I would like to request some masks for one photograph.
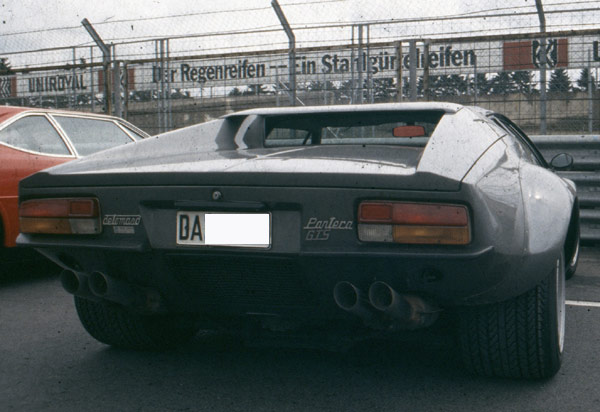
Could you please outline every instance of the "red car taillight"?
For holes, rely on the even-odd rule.
[[[102,226],[100,220],[100,213],[98,200],[94,198],[57,198],[55,199],[35,199],[24,201],[19,205],[19,216],[20,232],[25,233],[66,234],[97,234],[102,232]]]
[[[374,201],[366,201],[359,204],[358,217],[358,235],[360,240],[366,242],[389,242],[407,244],[430,244],[465,245],[471,242],[471,234],[468,210],[465,206],[459,205]]]

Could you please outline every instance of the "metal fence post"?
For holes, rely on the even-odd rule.
[[[155,40],[155,58],[156,64],[153,69],[157,76],[156,81],[157,87],[156,91],[157,105],[157,130],[159,134],[163,131],[162,124],[162,97],[162,89],[161,85],[163,73],[161,71],[160,40]]]
[[[173,129],[172,104],[171,96],[172,92],[171,87],[172,78],[170,60],[170,40],[166,38],[166,71],[167,75],[166,80],[166,108],[167,112],[166,119],[166,127],[167,131]]]
[[[363,103],[363,63],[364,59],[363,40],[363,25],[358,25],[358,62],[357,66],[358,70],[358,78],[357,85],[354,87],[358,94],[358,103],[361,104]]]
[[[90,91],[91,107],[91,111],[94,112],[95,110],[95,102],[94,81],[94,72],[93,68],[94,58],[93,46],[90,46],[90,69],[89,67],[90,73]]]
[[[290,97],[291,106],[296,106],[296,60],[295,53],[296,51],[295,36],[277,0],[272,0],[271,4],[288,38],[289,44],[289,57],[288,57],[290,89],[291,92]]]
[[[72,47],[73,61],[73,67],[72,71],[73,79],[75,79],[77,75],[76,70],[76,63],[77,65],[76,56],[76,47]],[[72,89],[73,105],[77,107],[77,90],[74,86]],[[69,101],[69,107],[72,108],[71,103],[71,101]]]
[[[409,69],[410,77],[409,81],[410,91],[410,101],[413,102],[417,100],[417,61],[418,57],[417,55],[416,40],[410,40],[409,43],[410,50],[409,51]]]
[[[542,135],[546,134],[547,126],[546,99],[547,101],[546,90],[546,65],[547,61],[546,56],[547,50],[546,48],[547,40],[545,36],[546,28],[546,21],[543,7],[542,0],[535,0],[540,26],[540,31],[544,37],[542,37],[540,44],[541,51],[540,58],[540,132]]]
[[[156,40],[155,47],[155,51],[158,65],[157,69],[158,75],[157,83],[158,87],[157,92],[158,125],[158,132],[161,133],[166,130],[165,107],[165,100],[164,91],[165,87],[164,82],[165,73],[164,58],[164,39]]]
[[[474,97],[474,105],[477,105],[478,101],[478,78],[477,63],[477,59],[475,58],[473,63],[474,76],[473,85],[474,89],[473,93]]]
[[[547,93],[546,56],[546,39],[545,37],[541,39],[540,46],[541,50],[540,61],[540,134],[545,135],[547,132]]]
[[[366,25],[367,30],[366,61],[365,70],[366,68],[367,84],[367,92],[369,100],[367,101],[370,103],[374,103],[375,94],[374,85],[374,81],[372,71],[373,73],[373,68],[371,60],[370,37],[370,25]]]
[[[122,117],[127,120],[128,118],[129,95],[129,79],[127,63],[123,61],[122,71],[123,69],[123,83],[122,81],[123,95]]]
[[[110,50],[103,41],[97,33],[89,21],[85,17],[81,23],[88,32],[93,39],[101,50],[103,54],[103,76],[104,90],[105,112],[109,114],[112,112],[111,93],[111,84],[109,79],[110,73],[110,63],[111,57]]]
[[[402,69],[403,64],[402,55],[402,42],[400,41],[395,42],[396,60],[396,79],[397,99],[398,103],[403,101],[403,92],[402,87],[403,89]]]
[[[353,62],[355,61],[355,42],[354,44],[355,37],[355,33],[354,35],[356,25],[353,24],[351,27],[352,31],[351,36],[351,48],[350,61],[353,63],[350,65],[351,81],[350,99],[349,103],[354,105],[355,101],[355,91],[356,85],[355,87],[356,82],[355,77],[355,66]]]
[[[588,64],[587,68],[588,76],[587,80],[588,98],[588,131],[590,134],[593,133],[593,81],[591,73],[591,53],[588,49]]]
[[[430,101],[430,77],[429,52],[430,44],[429,40],[424,40],[423,51],[424,56],[423,67],[423,80],[422,84],[423,90],[423,95],[426,101]]]
[[[120,65],[120,61],[116,59],[115,45],[112,45],[113,51],[112,74],[113,92],[114,112],[113,114],[118,117],[123,117],[121,90],[122,89],[121,84]]]

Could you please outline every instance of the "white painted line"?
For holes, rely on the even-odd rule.
[[[600,307],[600,302],[579,301],[578,301],[566,300],[566,305],[574,306],[591,307]]]

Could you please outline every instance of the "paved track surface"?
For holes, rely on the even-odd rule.
[[[553,379],[545,381],[519,381],[473,377],[463,370],[452,340],[430,343],[370,342],[362,343],[347,351],[334,351],[311,349],[292,349],[276,346],[249,347],[232,338],[218,334],[201,334],[188,344],[173,351],[162,353],[150,353],[117,350],[98,343],[83,330],[75,313],[71,296],[62,290],[57,279],[57,270],[44,264],[21,265],[0,283],[0,411],[335,411],[600,411],[600,309],[594,305],[600,301],[600,248],[585,248],[576,276],[567,283],[567,333],[563,367]]]

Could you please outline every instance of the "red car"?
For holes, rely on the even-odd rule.
[[[18,218],[18,184],[21,179],[40,170],[102,150],[148,137],[146,133],[129,123],[117,117],[87,113],[22,107],[0,106],[0,247],[13,247],[19,231]]]

